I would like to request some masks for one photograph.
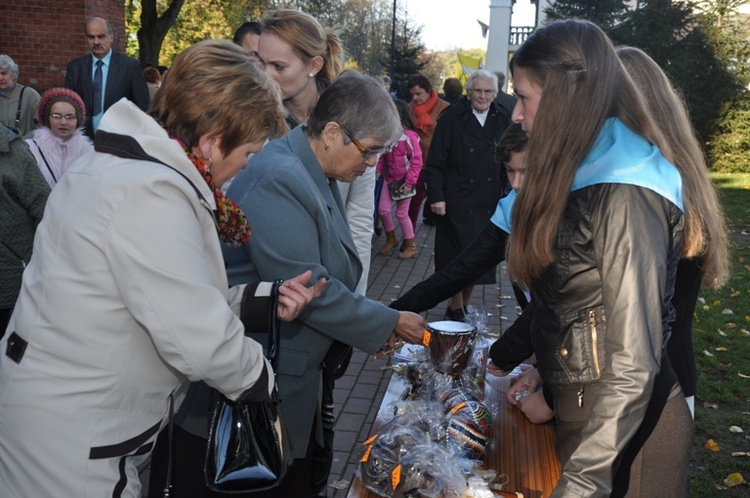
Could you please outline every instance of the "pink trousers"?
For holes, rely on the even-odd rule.
[[[395,231],[395,227],[391,212],[393,203],[386,181],[383,184],[378,206],[378,212],[384,228],[387,232]],[[412,198],[407,198],[396,202],[396,217],[401,227],[402,233],[404,239],[414,239],[414,228],[409,217],[409,206]]]

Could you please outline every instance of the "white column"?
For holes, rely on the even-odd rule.
[[[488,38],[487,59],[485,66],[486,69],[492,72],[497,71],[501,71],[506,74],[506,83],[505,88],[507,88],[507,81],[509,53],[509,38],[511,26],[512,4],[512,0],[490,0],[490,18]]]

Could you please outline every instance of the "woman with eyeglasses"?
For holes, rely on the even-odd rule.
[[[390,96],[374,78],[352,73],[341,77],[323,92],[306,125],[295,128],[282,138],[269,143],[254,156],[249,166],[235,177],[227,193],[244,211],[264,214],[253,219],[253,236],[244,247],[224,251],[230,284],[252,281],[268,275],[284,279],[299,274],[298,268],[312,269],[314,279],[325,278],[327,282],[322,294],[295,320],[281,325],[281,341],[276,379],[283,404],[283,413],[294,451],[294,463],[281,485],[262,496],[307,498],[321,493],[316,484],[319,477],[326,485],[328,472],[312,465],[313,450],[324,445],[321,414],[321,393],[324,377],[322,364],[331,345],[336,341],[372,354],[398,335],[408,343],[420,343],[426,323],[422,316],[409,312],[398,312],[355,292],[362,269],[348,224],[338,182],[351,182],[376,165],[378,155],[399,138],[402,131],[397,111]],[[183,449],[177,458],[175,496],[196,496],[196,489],[205,488],[202,479],[206,441],[180,431],[174,434]],[[214,496],[211,492],[197,496]]]
[[[321,363],[334,340],[373,354],[397,334],[408,343],[419,343],[426,325],[422,316],[409,312],[398,312],[354,292],[363,269],[349,230],[339,184],[352,182],[374,168],[380,155],[401,136],[402,128],[394,102],[378,80],[357,74],[345,74],[323,92],[306,125],[293,130],[283,138],[269,144],[254,158],[250,167],[235,179],[227,194],[244,208],[266,213],[253,227],[257,237],[243,248],[224,252],[231,282],[242,282],[273,273],[280,279],[295,273],[301,267],[313,269],[313,278],[326,277],[328,282],[322,295],[295,321],[282,325],[280,361],[277,380],[289,422],[296,461],[292,468],[302,487],[281,496],[310,497],[309,478],[304,477],[309,468],[310,442],[321,444],[321,423],[319,415],[321,380]]]
[[[43,175],[51,187],[54,187],[61,177],[75,161],[93,148],[90,139],[84,135],[82,129],[85,122],[85,107],[82,100],[76,92],[63,88],[53,88],[44,93],[40,100],[38,107],[38,119],[41,127],[35,131],[32,138],[26,140],[32,153],[36,160]]]

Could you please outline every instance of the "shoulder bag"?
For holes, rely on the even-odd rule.
[[[248,403],[232,402],[220,394],[215,401],[210,425],[205,470],[207,486],[213,491],[221,493],[244,493],[271,489],[281,482],[293,460],[293,454],[283,421],[278,391],[275,386],[270,400]],[[267,330],[250,329],[251,324],[246,324],[246,333],[266,332],[269,336],[268,347],[266,356],[274,367],[279,352],[279,323],[276,314],[277,309],[278,291],[281,281],[275,281],[270,299],[268,321],[263,325]]]

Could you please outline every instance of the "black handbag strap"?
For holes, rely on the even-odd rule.
[[[45,156],[41,148],[34,138],[32,141],[34,143],[42,158],[55,183],[58,181]]]
[[[23,95],[27,87],[24,86],[21,90],[18,102],[15,124],[16,125],[16,129],[20,130],[21,111]]]
[[[274,368],[276,368],[276,361],[278,358],[280,347],[280,321],[277,314],[278,304],[278,298],[279,294],[278,290],[283,281],[281,280],[276,280],[273,284],[271,298],[273,303],[269,307],[269,313],[270,331],[268,341],[268,350],[266,356],[267,358]]]
[[[173,393],[170,393],[169,398],[169,407],[168,430],[168,452],[165,487],[163,490],[163,498],[170,498],[171,492],[173,486],[172,479],[172,472],[173,462],[172,453],[174,449],[173,444],[174,407],[174,397]]]
[[[280,335],[280,322],[277,316],[279,289],[283,282],[281,279],[270,283],[264,282],[248,284],[243,293],[240,318],[245,328],[245,334],[267,334],[266,351],[266,357],[274,368],[279,353]]]

